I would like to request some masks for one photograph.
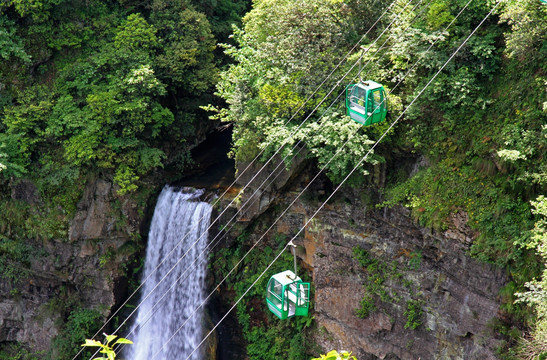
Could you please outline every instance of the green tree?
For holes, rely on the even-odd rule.
[[[544,44],[547,34],[547,30],[544,25],[547,20],[547,8],[540,1],[528,0],[520,0],[522,1],[510,0],[507,4],[501,16],[502,21],[507,22],[511,27],[512,31],[504,33],[507,45],[506,53],[511,57],[515,57],[524,62],[523,66],[529,65],[532,62],[540,61],[544,62],[547,54],[547,49]]]
[[[18,136],[9,136],[4,133],[0,133],[0,172],[6,179],[10,177],[19,177],[23,175],[26,171],[24,166],[24,162],[21,161],[21,155],[19,151]]]
[[[195,0],[191,1],[197,10],[205,14],[211,24],[212,31],[218,41],[224,42],[228,40],[228,38],[232,31],[232,24],[240,25],[241,19],[250,8],[251,0]]]
[[[158,70],[158,77],[179,95],[193,98],[197,98],[212,88],[217,79],[218,72],[214,64],[213,51],[216,47],[209,23],[204,15],[196,11],[191,7],[185,7],[181,10],[176,6],[177,2],[173,0],[173,4],[165,3],[151,14],[151,22],[157,28],[163,42],[154,63]]]
[[[313,2],[303,1],[280,1],[267,0],[256,2],[253,9],[243,18],[243,29],[234,28],[234,39],[237,46],[225,45],[226,51],[237,62],[221,74],[221,80],[217,87],[218,93],[229,105],[227,109],[219,110],[217,117],[225,121],[234,122],[234,140],[233,155],[237,161],[248,161],[255,157],[260,151],[264,151],[263,159],[267,158],[283,145],[282,156],[293,156],[293,148],[298,140],[305,146],[309,156],[318,160],[320,166],[328,164],[327,175],[337,183],[355,166],[368,149],[370,143],[346,117],[331,112],[322,120],[317,115],[326,111],[326,105],[322,106],[301,128],[297,127],[337,80],[336,75],[326,81],[315,97],[308,102],[300,112],[296,113],[300,106],[304,105],[306,98],[316,90],[339,61],[350,45],[348,41],[352,36],[347,29],[351,28],[352,14],[342,2],[334,0],[325,0]],[[348,148],[329,164],[328,160],[349,139]],[[343,64],[340,74],[350,65]],[[374,163],[378,158],[368,160]]]
[[[78,308],[71,311],[61,331],[53,340],[53,344],[52,351],[49,358],[59,360],[70,360],[76,353],[80,344],[84,341],[89,334],[95,332],[99,328],[102,317],[98,311],[84,308]]]
[[[78,167],[82,166],[101,169],[114,169],[115,173],[114,179],[120,186],[120,194],[137,189],[135,184],[139,177],[162,164],[164,154],[162,150],[151,145],[163,129],[170,125],[174,118],[172,112],[167,108],[161,105],[159,101],[166,93],[165,85],[160,82],[151,66],[153,52],[157,46],[156,30],[137,14],[132,14],[113,33],[113,44],[107,43],[93,57],[81,59],[64,76],[66,81],[64,86],[68,94],[60,98],[54,109],[55,116],[50,117],[46,133],[62,139],[66,159],[74,166]],[[91,82],[91,86],[82,86]]]
[[[352,121],[348,121],[346,117],[334,112],[331,116],[326,116],[319,122],[313,122],[299,135],[307,144],[309,148],[310,157],[317,158],[318,163],[321,168],[325,166],[327,176],[335,183],[340,183],[344,178],[359,162],[369,150],[374,141],[369,140],[366,134],[359,132],[361,125]],[[369,174],[365,167],[359,167],[359,169],[352,178],[353,182],[358,182],[363,176]],[[384,159],[372,154],[368,157],[368,162],[375,164]],[[331,158],[336,154],[335,158]]]
[[[4,45],[0,56],[8,60],[0,65],[0,73],[4,75],[0,85],[3,89],[0,100],[3,165],[9,165],[2,173],[7,177],[39,164],[39,182],[52,189],[82,179],[90,172],[110,174],[120,187],[120,194],[135,190],[144,175],[164,165],[167,149],[179,155],[169,157],[182,168],[186,163],[188,149],[185,141],[204,125],[198,122],[206,119],[197,107],[209,100],[217,74],[213,56],[215,45],[207,18],[193,9],[187,2],[175,0],[154,1],[145,7],[146,15],[131,12],[135,7],[95,0],[83,8],[76,2],[60,0],[23,2],[15,0],[2,3],[2,9],[10,10],[1,15],[0,43]]]
[[[28,54],[24,51],[23,39],[17,33],[17,28],[15,22],[7,17],[6,15],[2,14],[0,17],[0,57],[6,60],[16,57],[26,63],[30,62],[30,58]]]
[[[51,9],[68,0],[8,0],[1,3],[0,9],[4,8],[13,7],[18,14],[23,17],[29,16],[35,21],[47,21],[50,17]]]

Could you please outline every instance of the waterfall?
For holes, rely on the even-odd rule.
[[[208,254],[204,251],[207,243],[207,229],[209,225],[212,208],[209,204],[198,200],[204,190],[193,190],[189,192],[181,192],[166,186],[159,196],[150,227],[143,279],[152,274],[141,289],[143,299],[152,291],[151,295],[140,306],[130,339],[135,343],[127,347],[128,354],[124,357],[130,360],[169,359],[186,359],[202,339],[203,306],[193,314],[206,297],[204,280],[206,273],[206,258]],[[186,320],[186,324],[166,345],[166,343]],[[203,358],[197,350],[191,360]],[[164,347],[159,356],[153,356]],[[167,274],[166,278],[160,284],[160,280]],[[169,273],[173,265],[175,268]],[[183,260],[176,264],[184,256]],[[174,249],[173,253],[167,256]]]

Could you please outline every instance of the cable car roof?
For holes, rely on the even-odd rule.
[[[280,273],[277,273],[271,277],[280,283],[284,286],[292,283],[296,281],[301,281],[301,278],[295,275],[293,271],[289,270],[287,270]]]
[[[380,84],[374,81],[370,80],[365,80],[367,81],[363,81],[357,84],[359,87],[365,88],[371,90],[373,90],[378,88],[382,88],[384,87]]]

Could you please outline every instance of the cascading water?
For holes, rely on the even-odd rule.
[[[130,338],[135,344],[127,347],[126,359],[135,360],[186,359],[202,339],[203,333],[202,329],[203,307],[195,311],[205,298],[205,289],[207,229],[209,225],[212,208],[210,204],[199,201],[199,197],[203,194],[203,190],[193,190],[189,192],[181,192],[167,186],[163,190],[158,199],[150,228],[144,273],[144,279],[152,274],[143,287],[142,296],[144,300],[139,310]],[[198,350],[192,356],[191,360],[203,358]],[[178,329],[177,333],[166,345],[166,343]],[[179,330],[186,320],[188,322]],[[160,283],[163,276],[167,277]],[[167,256],[174,249],[173,253]]]

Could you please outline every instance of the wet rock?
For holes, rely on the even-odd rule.
[[[19,335],[23,320],[22,311],[21,307],[13,300],[5,300],[0,303],[0,342],[11,342],[18,341],[20,336]]]
[[[289,170],[285,165],[281,156],[277,155],[273,157],[269,163],[262,168],[263,164],[257,162],[251,163],[246,162],[237,164],[237,174],[239,174],[237,182],[241,187],[249,186],[242,194],[239,208],[240,212],[240,220],[249,220],[264,212],[282,192],[295,176],[298,175],[307,164],[305,151],[301,151],[293,160]]]
[[[73,241],[81,239],[89,239],[106,238],[109,231],[113,229],[115,220],[108,214],[111,212],[110,195],[112,184],[101,179],[97,179],[92,186],[88,186],[84,192],[82,199],[78,204],[78,210],[75,216],[70,223],[69,232],[69,239]]]
[[[445,238],[455,240],[461,243],[462,247],[468,250],[476,237],[479,235],[466,224],[469,220],[468,214],[461,210],[450,216],[450,221],[452,226],[447,230],[442,233]]]
[[[124,266],[137,249],[137,245],[125,246],[134,243],[134,233],[146,219],[138,213],[136,205],[131,199],[117,196],[115,187],[110,182],[97,178],[87,186],[79,203],[76,215],[70,222],[69,237],[65,239],[39,240],[28,239],[28,245],[37,250],[29,260],[30,266],[14,263],[14,268],[24,266],[24,272],[16,279],[0,277],[0,343],[16,341],[26,344],[34,351],[48,350],[53,339],[59,332],[59,322],[64,322],[67,314],[62,312],[62,302],[71,299],[81,303],[83,307],[97,310],[106,318],[112,308],[119,304],[125,288],[125,279]],[[33,185],[28,182],[21,182],[13,188],[13,196],[33,204],[37,203]]]
[[[467,216],[463,211],[454,215],[450,229],[441,233],[419,227],[413,221],[408,210],[401,207],[377,210],[369,206],[367,197],[357,195],[350,189],[325,206],[308,225],[303,234],[296,240],[301,267],[310,271],[313,279],[313,315],[319,331],[314,334],[314,339],[325,352],[334,349],[348,350],[361,359],[494,359],[499,342],[489,326],[496,317],[500,306],[499,291],[507,281],[503,271],[469,257],[466,252],[476,236],[467,225]],[[318,199],[308,198],[297,201],[286,216],[275,227],[283,234],[294,233],[305,224],[321,203]],[[357,316],[357,310],[366,294],[376,307],[364,319]],[[360,263],[352,252],[354,248],[361,249],[369,255],[370,265]],[[282,209],[291,202],[294,194],[287,193],[274,202]],[[418,307],[420,312],[413,318],[415,330],[409,324],[408,306]],[[269,224],[274,220],[265,212],[259,219]]]
[[[11,192],[11,199],[16,200],[23,201],[31,205],[38,204],[41,202],[38,190],[36,186],[30,180],[26,179],[18,179],[10,182]]]

